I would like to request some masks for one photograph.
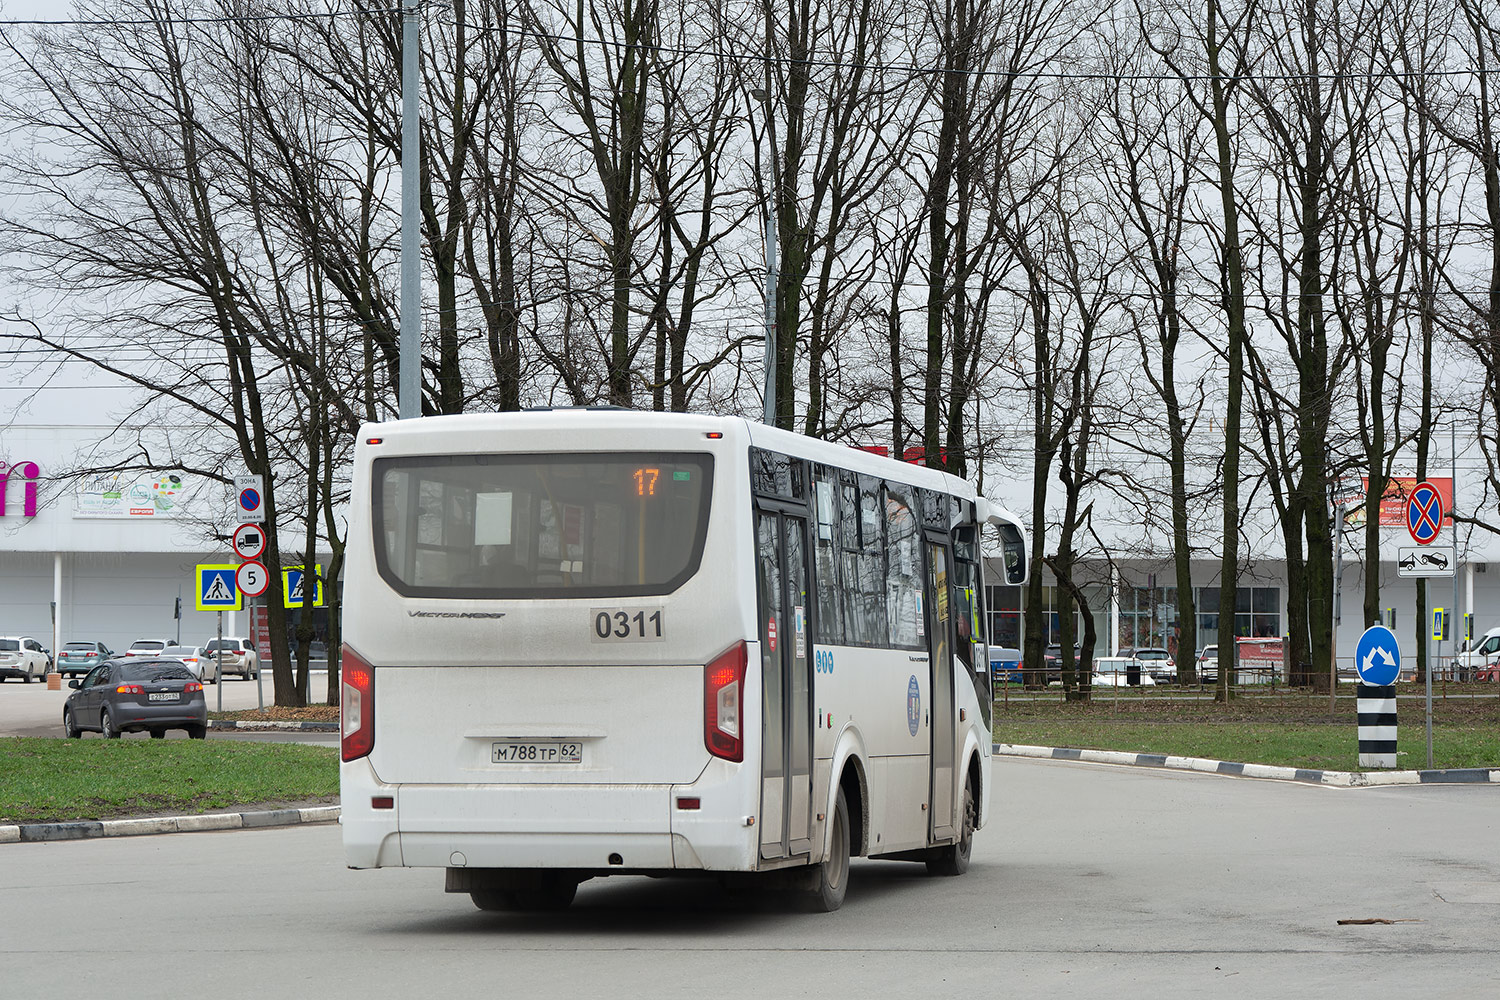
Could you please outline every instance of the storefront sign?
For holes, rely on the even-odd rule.
[[[16,512],[13,507],[8,507],[7,500],[12,491],[12,480],[23,484],[21,488],[22,504],[19,513],[26,517],[36,517],[38,504],[36,480],[39,476],[39,467],[37,463],[29,461],[22,461],[11,464],[0,462],[0,516]]]
[[[116,518],[123,519],[175,517],[183,515],[182,504],[197,483],[189,474],[174,472],[123,472],[119,473],[101,473],[80,477],[75,487],[74,518]]]

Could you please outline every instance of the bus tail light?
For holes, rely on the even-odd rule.
[[[373,668],[345,644],[341,657],[341,756],[343,761],[351,761],[368,755],[373,750],[374,736],[374,711]]]
[[[742,716],[743,692],[747,661],[747,644],[741,641],[706,665],[704,679],[704,722],[705,744],[711,754],[730,761],[739,762],[743,760]]]

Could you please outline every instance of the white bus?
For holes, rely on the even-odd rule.
[[[342,835],[350,868],[445,868],[447,892],[467,892],[481,910],[565,908],[582,880],[613,874],[718,873],[724,881],[759,880],[803,891],[812,908],[834,910],[844,899],[851,855],[924,862],[937,874],[967,869],[972,835],[989,816],[992,707],[980,568],[980,528],[996,523],[1009,584],[1025,581],[1025,543],[1019,524],[953,476],[734,418],[607,409],[582,409],[415,419],[364,427],[356,452],[343,607]]]

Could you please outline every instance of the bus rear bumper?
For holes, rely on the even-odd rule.
[[[348,867],[356,869],[390,867],[398,867],[403,864],[395,804],[398,786],[380,782],[366,757],[341,764],[340,777],[341,804],[340,821],[342,838]],[[389,800],[391,808],[375,808],[376,800]]]
[[[342,822],[347,863],[354,868],[399,866],[448,868],[569,869],[584,871],[753,871],[758,831],[744,804],[735,803],[734,782],[712,765],[698,781],[688,785],[522,784],[381,784],[363,761],[345,765]],[[375,809],[371,803],[381,796],[392,797],[394,809]]]

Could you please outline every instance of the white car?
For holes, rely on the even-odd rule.
[[[203,656],[203,647],[197,646],[179,646],[173,645],[163,649],[160,657],[179,660],[201,681],[205,680],[205,666],[207,666],[212,677],[206,680],[210,683],[215,683],[217,678],[211,659]]]
[[[23,636],[0,637],[0,681],[17,676],[27,684],[33,679],[45,679],[51,663],[49,652],[34,638]]]
[[[1217,681],[1218,672],[1218,650],[1216,644],[1208,644],[1200,652],[1197,663],[1198,676],[1200,683]]]
[[[1095,661],[1092,684],[1097,687],[1124,687],[1129,685],[1129,675],[1132,670],[1138,672],[1140,686],[1156,686],[1156,681],[1149,673],[1147,667],[1141,660],[1123,657],[1098,657]]]
[[[204,657],[209,661],[209,669],[215,682],[224,674],[237,674],[248,680],[259,676],[258,654],[252,641],[244,637],[225,637],[209,639],[202,648]]]
[[[1177,679],[1177,667],[1168,649],[1157,647],[1132,648],[1120,650],[1120,656],[1132,656],[1141,662],[1143,666],[1158,683],[1175,683]]]
[[[123,653],[124,657],[149,656],[153,657],[161,655],[163,650],[175,644],[169,639],[138,639]]]

